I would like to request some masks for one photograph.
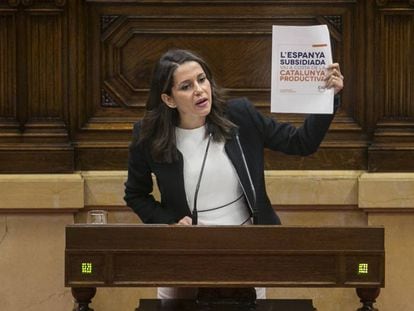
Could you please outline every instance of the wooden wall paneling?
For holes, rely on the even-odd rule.
[[[376,121],[375,116],[375,105],[374,95],[377,89],[375,86],[376,82],[375,67],[375,57],[377,50],[375,39],[375,11],[376,7],[375,0],[369,0],[365,1],[358,1],[354,32],[356,39],[349,55],[354,59],[355,64],[354,71],[349,73],[349,77],[359,86],[353,89],[356,95],[357,101],[352,107],[358,117],[365,132],[370,140],[374,130]],[[349,88],[347,76],[345,83],[345,89]]]
[[[102,61],[102,54],[105,49],[105,44],[102,44],[101,32],[104,27],[104,23],[107,18],[86,7],[84,2],[83,13],[86,17],[84,20],[84,29],[80,29],[86,35],[82,47],[78,50],[84,55],[78,56],[85,59],[86,66],[84,79],[85,83],[80,85],[81,95],[85,95],[77,102],[77,113],[76,127],[73,127],[75,152],[75,159],[76,169],[81,170],[99,170],[126,169],[127,164],[128,146],[131,136],[131,131],[130,124],[136,117],[129,117],[129,122],[120,117],[122,114],[128,118],[128,114],[121,112],[127,108],[117,104],[113,101],[112,96],[101,88],[102,80],[102,75],[101,70],[106,67]]]
[[[306,25],[328,23],[332,35],[335,59],[343,64],[344,71],[350,78],[355,67],[351,49],[355,45],[354,26],[357,1],[338,1],[328,6],[328,0],[315,3],[292,1],[253,1],[219,1],[147,1],[143,2],[107,1],[86,1],[87,32],[87,74],[86,99],[78,101],[78,112],[83,111],[82,120],[74,134],[75,140],[77,169],[126,169],[126,147],[130,139],[132,123],[143,116],[150,75],[154,61],[167,49],[173,47],[189,48],[198,52],[208,60],[220,85],[226,89],[230,96],[247,96],[266,114],[270,109],[271,25],[276,24],[287,24]],[[367,161],[366,151],[367,143],[361,125],[362,120],[352,105],[364,106],[363,100],[354,96],[353,90],[359,86],[354,79],[349,78],[349,87],[342,95],[342,107],[320,151],[312,157],[295,159],[281,155],[268,155],[266,164],[268,169],[308,169],[315,168],[338,169],[365,169]],[[296,115],[277,115],[280,120],[299,123],[303,117]],[[342,155],[343,161],[337,162],[338,154]]]
[[[369,149],[369,171],[414,171],[414,126],[414,89],[413,85],[414,73],[414,61],[412,55],[414,48],[414,8],[413,1],[377,1],[378,18],[377,25],[377,40],[380,52],[376,55],[376,70],[380,78],[375,98],[377,110],[377,120],[372,144]]]
[[[14,99],[17,103],[16,122],[20,127],[7,136],[1,130],[0,141],[0,172],[73,172],[73,149],[70,144],[68,133],[67,85],[66,70],[67,65],[66,56],[67,51],[66,34],[65,0],[54,1],[9,1],[10,7],[16,10],[16,16],[15,37],[17,44],[6,45],[12,58],[9,67],[15,72],[10,72],[12,87],[15,91]],[[13,31],[9,25],[5,31]]]
[[[0,91],[0,138],[5,139],[19,130],[19,124],[17,118],[17,92],[16,88],[17,74],[16,64],[17,44],[17,10],[14,8],[0,8]]]
[[[68,86],[68,106],[70,111],[69,116],[69,131],[72,142],[76,140],[75,135],[77,129],[81,127],[82,122],[81,119],[84,114],[82,107],[84,107],[86,87],[86,65],[85,52],[87,49],[85,42],[86,42],[86,31],[85,22],[86,22],[85,9],[86,5],[84,0],[75,0],[67,2],[68,22]]]

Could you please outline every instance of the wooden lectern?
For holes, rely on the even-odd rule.
[[[96,287],[151,287],[164,286],[205,288],[210,287],[238,288],[261,287],[350,287],[355,288],[362,304],[360,311],[375,311],[373,304],[384,284],[384,229],[379,227],[300,227],[278,226],[195,226],[143,225],[94,225],[78,224],[66,226],[65,273],[65,286],[72,288],[73,295],[79,305],[78,311],[92,310],[87,307],[96,292]]]

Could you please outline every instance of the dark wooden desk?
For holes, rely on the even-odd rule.
[[[72,288],[73,295],[80,305],[79,310],[88,310],[88,305],[96,291],[96,287],[134,286],[143,287],[171,286],[206,287],[348,287],[357,288],[357,293],[363,305],[360,310],[372,311],[375,300],[384,284],[384,229],[377,227],[297,227],[275,226],[219,226],[215,227],[199,226],[137,225],[89,225],[82,224],[66,226],[65,274],[65,285]],[[185,267],[186,273],[176,273]]]

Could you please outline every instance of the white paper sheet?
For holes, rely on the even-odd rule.
[[[329,32],[326,25],[308,26],[273,26],[272,51],[271,112],[284,113],[319,113],[328,114],[333,113],[333,105],[334,89],[325,89],[325,77],[327,73],[327,66],[332,64],[332,58]]]

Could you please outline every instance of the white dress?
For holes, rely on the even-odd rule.
[[[211,140],[203,172],[197,197],[198,224],[203,225],[236,225],[251,224],[250,213],[245,201],[242,189],[239,182],[238,176],[230,160],[225,152],[223,142],[218,143]],[[193,210],[197,182],[199,178],[203,160],[206,150],[208,139],[205,134],[206,130],[205,126],[194,129],[186,129],[176,128],[176,136],[177,148],[183,154],[184,170],[184,183],[188,206]],[[158,299],[180,299],[196,299],[197,289],[193,288],[158,288]],[[256,294],[258,299],[265,299],[265,288],[256,288]]]

